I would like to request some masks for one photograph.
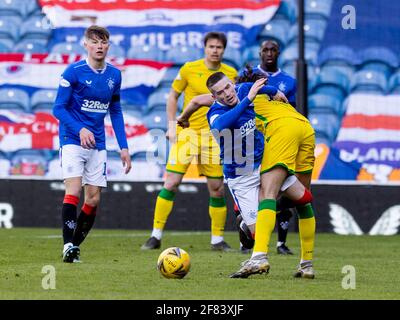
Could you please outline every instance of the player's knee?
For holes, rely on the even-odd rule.
[[[93,194],[89,194],[85,195],[85,203],[90,206],[93,207],[97,207],[99,205],[100,201],[100,193],[95,193]]]
[[[211,197],[213,197],[220,198],[224,196],[224,186],[223,181],[221,184],[217,184],[217,183],[210,185],[209,186],[209,192]]]
[[[299,199],[294,201],[296,205],[305,205],[312,202],[313,198],[312,193],[306,188],[305,187],[303,196]]]

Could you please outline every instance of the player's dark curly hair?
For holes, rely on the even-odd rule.
[[[255,72],[254,74],[252,66],[250,64],[246,64],[245,69],[239,75],[236,79],[235,83],[237,84],[245,82],[254,82],[262,78],[267,78],[267,76],[261,73]]]

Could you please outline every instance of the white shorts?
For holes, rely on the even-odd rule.
[[[234,200],[240,211],[243,219],[246,224],[249,225],[255,224],[256,222],[259,200],[260,180],[260,172],[258,167],[251,175],[245,175],[239,176],[235,178],[227,178],[226,181],[229,189],[234,199]]]
[[[106,187],[107,183],[106,174],[107,170],[106,166],[107,158],[106,150],[89,149],[85,149],[78,145],[68,144],[60,148],[60,158],[63,175],[63,179],[78,177],[82,177],[82,185],[90,185],[102,187]]]
[[[242,217],[244,221],[247,225],[251,225],[256,223],[259,201],[260,179],[260,168],[258,168],[250,175],[245,175],[234,178],[230,178],[226,179],[227,184],[230,191],[241,213]],[[297,181],[296,176],[292,175],[287,177],[282,186],[280,191],[284,192]]]

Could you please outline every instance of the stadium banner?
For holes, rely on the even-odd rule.
[[[335,185],[313,185],[314,205],[317,224],[317,232],[332,232],[343,235],[393,235],[399,233],[400,221],[400,200],[398,196],[398,187],[394,186],[364,185],[344,185],[339,188]],[[3,180],[0,186],[0,228],[25,227],[47,227],[60,228],[60,220],[61,210],[64,194],[64,185],[62,181]],[[102,201],[98,212],[95,228],[135,229],[150,230],[152,226],[153,210],[157,196],[163,185],[161,182],[120,182],[110,182],[102,195]],[[209,231],[210,223],[208,212],[208,201],[198,200],[209,198],[206,184],[186,182],[180,185],[176,197],[176,204],[168,222],[168,230]],[[236,231],[233,209],[233,199],[227,199],[228,213],[226,229],[230,231]],[[290,231],[298,231],[296,218],[292,218],[290,225]]]
[[[313,177],[320,179],[371,181],[383,183],[400,181],[400,95],[390,95],[382,96],[378,95],[357,93],[349,96],[347,106],[347,110],[336,140],[328,151],[324,150],[319,150],[318,154],[320,162],[325,162],[318,176]]]
[[[57,89],[59,84],[60,77],[69,64],[82,60],[85,57],[78,55],[64,55],[56,53],[52,54],[44,54],[0,53],[0,87],[20,87],[28,92],[32,93],[39,89]],[[148,61],[119,58],[115,58],[108,61],[120,69],[122,74],[121,97],[134,97],[136,105],[145,105],[148,97],[160,83],[166,71],[172,65],[167,63],[162,63],[155,61]]]
[[[57,0],[38,0],[54,29],[52,36],[54,43],[67,41],[74,42],[80,42],[85,29],[92,24],[107,26],[112,35],[111,41],[127,49],[136,46],[153,46],[165,51],[177,46],[191,46],[203,48],[202,39],[205,33],[212,31],[221,31],[227,33],[229,47],[241,49],[255,44],[257,36],[264,26],[274,15],[280,4],[281,0],[266,0],[262,1],[246,0],[179,0],[175,1],[165,0],[146,1],[114,0],[69,1]]]

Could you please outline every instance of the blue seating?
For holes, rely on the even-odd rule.
[[[11,174],[14,175],[31,176],[35,175],[42,176],[47,172],[47,161],[46,157],[43,152],[39,150],[29,149],[22,149],[24,150],[19,150],[14,153],[11,159]]]
[[[327,63],[320,67],[319,68],[320,72],[323,73],[327,74],[332,73],[339,72],[343,74],[350,80],[356,68],[352,65],[349,65],[345,63],[341,64],[339,61],[336,65],[336,63],[329,64],[331,63]]]
[[[327,21],[321,20],[307,19],[304,24],[304,34],[306,42],[314,42],[320,44],[324,37],[325,30],[327,25]],[[288,41],[288,45],[294,42],[298,42],[298,27],[295,23],[289,30]]]
[[[341,117],[343,115],[344,111],[342,107],[342,100],[335,96],[328,95],[324,94],[314,94],[308,97],[308,107],[310,112],[314,109],[318,109],[320,113],[321,112],[325,111],[328,113],[335,113],[339,116]]]
[[[320,144],[324,144],[329,147],[332,143],[333,141],[330,140],[325,134],[318,131],[315,134],[316,145]]]
[[[279,59],[280,63],[280,64],[284,64],[288,62],[289,61],[297,60],[298,58],[298,44],[296,43],[291,43],[289,47],[285,48],[281,54]],[[317,59],[319,47],[319,44],[312,42],[307,42],[305,45],[305,60],[306,58],[308,64],[315,65]]]
[[[272,20],[266,24],[259,36],[260,42],[264,41],[265,40],[273,40],[277,41],[281,48],[282,51],[285,46],[286,46],[288,39],[288,34],[287,30],[289,30],[290,26],[290,22],[287,20],[278,19],[274,19]]]
[[[352,93],[357,92],[367,92],[372,93],[385,94],[387,90],[387,81],[385,75],[381,73],[374,71],[366,71],[363,70],[356,72],[353,76],[351,80],[350,87]]]
[[[5,39],[10,39],[16,42],[19,38],[19,26],[21,22],[21,19],[17,17],[4,17],[0,16],[0,38]]]
[[[132,59],[145,60],[149,60],[160,61],[164,60],[162,51],[156,47],[150,46],[144,45],[146,46],[134,46],[130,48],[129,49],[127,53],[127,58]]]
[[[173,66],[169,68],[168,68],[165,73],[163,78],[161,79],[160,86],[170,88],[172,83],[174,80],[178,75],[180,68],[181,67]]]
[[[188,61],[192,61],[200,59],[202,56],[202,50],[198,48],[190,46],[178,46],[172,48],[166,52],[165,56],[165,60],[169,62],[173,62],[176,65],[180,66],[184,64]]]
[[[343,99],[347,95],[349,88],[350,82],[346,75],[345,75],[339,71],[332,70],[329,72],[321,72],[316,76],[314,81],[310,85],[312,92],[317,93],[324,93],[328,95],[332,95],[338,97],[336,98]]]
[[[167,87],[160,87],[162,88],[158,89],[153,93],[149,96],[145,113],[148,113],[154,110],[166,111],[165,110],[166,106],[168,97],[171,89]]]
[[[389,49],[385,47],[379,47],[373,46],[375,47],[370,47],[360,51],[358,55],[358,62],[360,65],[362,70],[370,70],[384,73],[387,76],[389,76],[392,70],[398,67],[399,61],[397,57],[394,52]]]
[[[115,44],[111,44],[108,53],[108,57],[113,58],[125,58],[126,54],[126,53],[124,48],[120,46]]]
[[[10,109],[19,110],[27,112],[30,112],[30,101],[28,93],[23,90],[16,88],[2,88],[4,89],[0,89],[0,109]]]
[[[51,49],[50,52],[53,54],[57,53],[60,54],[67,54],[65,55],[72,54],[83,55],[87,54],[83,46],[76,42],[58,42],[60,43],[56,43]]]
[[[143,115],[141,111],[142,110],[137,109],[123,108],[123,111],[125,118],[126,116],[133,117],[139,120],[142,119]]]
[[[2,16],[6,16],[10,17],[11,16],[18,16],[22,18],[25,16],[25,12],[26,12],[25,8],[24,3],[29,2],[33,2],[35,1],[8,0],[0,0],[0,15]]]
[[[150,130],[153,129],[159,129],[166,130],[168,125],[167,120],[166,111],[154,110],[155,111],[151,112],[144,117],[143,120],[144,125]]]
[[[33,112],[43,111],[51,113],[53,108],[57,93],[57,90],[47,89],[40,89],[42,90],[38,90],[34,93],[33,94],[31,98],[31,108]]]
[[[123,108],[125,108],[133,110],[142,110],[144,105],[146,101],[146,97],[140,92],[137,90],[122,90],[121,93],[121,104]]]
[[[312,18],[321,18],[327,20],[330,18],[331,9],[332,5],[332,0],[305,0],[304,11],[305,9],[305,17],[307,18],[311,17]]]
[[[292,1],[284,0],[285,1],[281,1],[280,5],[277,11],[274,16],[274,19],[285,19],[293,23],[296,21],[297,15],[297,11],[298,11],[296,2]]]
[[[321,135],[327,138],[331,142],[335,141],[338,131],[340,127],[340,122],[339,118],[336,114],[332,113],[327,113],[326,110],[314,109],[308,113],[308,118],[316,133],[316,135]]]
[[[389,92],[393,94],[400,94],[400,71],[398,71],[392,75],[389,81]]]
[[[258,65],[260,60],[259,51],[260,53],[260,48],[258,45],[254,45],[246,48],[243,53],[243,57],[242,58],[243,64],[247,64],[246,63],[251,65],[254,66]]]
[[[13,45],[13,41],[9,39],[0,39],[0,53],[4,53],[11,52],[11,49]]]
[[[242,65],[242,56],[240,50],[229,46],[225,49],[223,57],[223,62],[235,68],[236,69],[240,69]]]
[[[26,39],[24,39],[16,44],[13,50],[14,52],[23,53],[48,53],[47,46],[43,43],[48,41],[45,40],[27,39]]]
[[[25,12],[25,16],[36,15],[37,12],[41,12],[41,9],[38,4],[37,1],[24,1],[25,5],[25,9],[24,7]]]
[[[338,62],[346,63],[346,64],[350,65],[357,64],[357,58],[355,52],[349,47],[343,45],[339,45],[337,46],[332,46],[328,47],[321,51],[318,58],[318,64],[321,66],[327,63]]]
[[[46,17],[36,16],[32,16],[27,20],[22,23],[20,29],[20,39],[43,39],[48,40],[51,34],[51,25],[49,21]]]

